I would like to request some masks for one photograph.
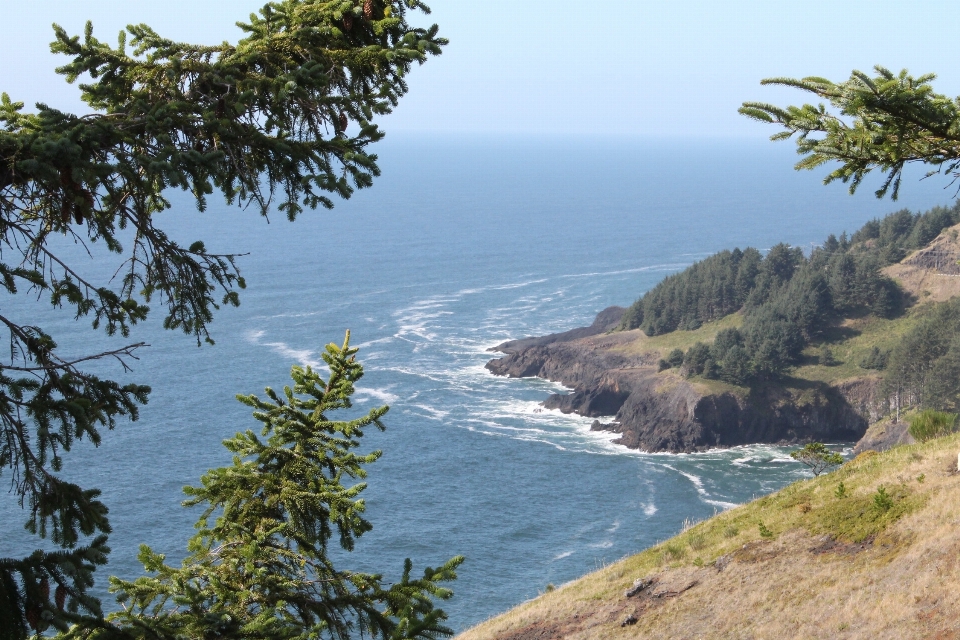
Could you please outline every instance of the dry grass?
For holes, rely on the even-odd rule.
[[[914,294],[919,303],[925,303],[946,301],[960,294],[960,276],[953,274],[944,274],[912,265],[902,264],[895,264],[884,269],[882,272],[900,283],[903,289]]]
[[[676,537],[526,603],[461,635],[462,640],[578,638],[960,638],[960,477],[956,472],[960,434],[923,444],[900,447],[885,453],[861,456],[833,473],[804,481],[685,529]],[[654,578],[654,585],[628,599],[623,593],[639,578]],[[881,485],[893,501],[886,511],[875,506],[875,495]],[[760,521],[774,534],[772,540],[760,537]],[[632,625],[620,626],[629,615],[637,619]],[[836,494],[841,481],[847,491],[842,498]]]
[[[960,253],[960,224],[945,230],[926,247],[913,253],[900,263],[884,268],[883,273],[899,282],[902,288],[922,303],[945,301],[960,294],[960,281],[954,260]],[[944,264],[941,269],[921,267],[909,264],[916,255],[930,251],[939,252],[949,264]]]

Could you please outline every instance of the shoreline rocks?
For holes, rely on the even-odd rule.
[[[624,309],[613,306],[601,312],[591,326],[553,335],[506,342],[493,349],[506,355],[488,362],[486,367],[492,374],[511,377],[541,377],[567,386],[571,393],[550,395],[543,403],[546,408],[597,418],[590,429],[611,431],[621,435],[614,443],[649,452],[688,452],[756,443],[793,444],[814,441],[858,441],[883,410],[876,400],[877,381],[870,378],[846,381],[836,386],[799,380],[792,386],[773,383],[760,385],[745,394],[741,389],[690,381],[680,376],[676,370],[657,371],[658,354],[629,348],[638,338],[637,331],[607,333],[617,325]]]

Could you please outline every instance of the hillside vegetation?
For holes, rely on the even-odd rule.
[[[664,280],[635,302],[623,315],[620,330],[640,329],[650,338],[680,331],[692,331],[737,312],[743,317],[741,325],[717,331],[711,344],[695,343],[684,350],[678,346],[665,357],[661,366],[682,368],[684,375],[718,379],[738,386],[785,375],[793,368],[810,362],[809,346],[829,343],[844,335],[836,331],[846,320],[870,317],[881,319],[897,319],[916,300],[883,270],[903,260],[910,252],[927,246],[947,228],[960,223],[960,204],[948,209],[939,207],[919,215],[903,210],[870,222],[850,237],[831,235],[807,257],[797,248],[778,243],[764,256],[754,248],[720,252]],[[867,366],[878,370],[885,364],[884,353],[877,352]],[[828,346],[815,359],[828,367],[834,363]]]
[[[462,640],[544,640],[556,638],[960,638],[960,536],[960,476],[956,473],[960,434],[921,444],[863,454],[832,473],[798,483],[689,527],[673,538],[538,597],[461,635]]]
[[[634,340],[621,346],[623,352],[659,354],[660,366],[705,388],[719,387],[745,397],[755,386],[774,382],[786,389],[801,389],[812,383],[836,384],[856,379],[876,380],[877,415],[909,408],[958,411],[960,403],[960,319],[960,268],[956,263],[960,253],[960,205],[916,214],[904,210],[868,223],[849,238],[831,236],[808,256],[783,244],[773,247],[765,257],[753,249],[720,252],[665,280],[633,304],[624,315],[619,330],[639,329]]]

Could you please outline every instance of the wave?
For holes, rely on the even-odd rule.
[[[567,274],[556,277],[563,278],[577,278],[603,276],[620,275],[634,273],[651,272],[673,270],[689,266],[691,262],[681,262],[679,263],[666,263],[635,268],[596,272],[589,272],[573,274]],[[713,255],[708,253],[702,254],[682,254],[685,255]]]
[[[364,349],[370,346],[377,344],[383,344],[391,342],[395,338],[392,336],[388,336],[390,337],[385,337],[367,341],[352,346],[359,349]],[[368,357],[368,355],[365,355],[364,358]]]
[[[255,345],[267,347],[276,353],[303,366],[308,366],[316,370],[326,370],[326,364],[321,360],[317,359],[317,354],[316,350],[310,349],[297,349],[284,342],[277,341],[265,342],[261,340],[267,333],[263,330],[251,330],[246,332],[245,339]]]
[[[356,397],[361,398],[372,398],[380,402],[387,404],[394,404],[400,399],[399,396],[389,392],[387,388],[382,388],[356,387],[355,392]]]
[[[706,491],[702,481],[702,478],[694,474],[683,471],[669,465],[663,464],[662,466],[668,468],[685,477],[690,481],[699,495],[701,501],[707,504],[724,509],[729,509],[740,505],[736,503],[713,499],[710,493]]]
[[[416,408],[426,412],[430,415],[424,416],[429,419],[441,421],[445,419],[450,415],[450,411],[446,411],[422,404],[408,404],[407,406]]]
[[[604,549],[613,547],[614,543],[612,540],[606,540],[596,543],[592,543],[588,545],[589,548],[600,549]]]

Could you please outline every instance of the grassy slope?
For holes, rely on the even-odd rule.
[[[713,517],[650,549],[565,585],[462,634],[461,639],[630,638],[960,638],[960,477],[956,473],[960,434],[921,445],[903,446],[881,454],[864,454],[832,473],[793,484],[778,492]],[[655,585],[628,599],[623,593],[639,578],[656,577]],[[882,485],[894,500],[887,511],[876,508],[874,498]],[[760,521],[773,533],[773,539],[760,536]],[[846,497],[835,495],[840,482],[846,487]],[[620,624],[630,615],[638,620],[630,626]]]
[[[804,351],[806,363],[791,370],[791,377],[799,381],[810,381],[830,383],[876,375],[878,372],[861,368],[859,364],[875,345],[883,352],[892,349],[900,338],[911,329],[933,300],[924,299],[896,319],[886,319],[869,316],[847,319],[827,332],[821,340],[810,345]],[[634,340],[613,348],[629,354],[649,354],[651,359],[665,358],[675,347],[685,351],[697,342],[712,343],[719,331],[728,328],[742,326],[743,314],[735,313],[691,331],[676,331],[650,338],[637,329],[629,333],[635,334]],[[691,381],[713,392],[731,391],[744,396],[749,389],[736,387],[717,381],[695,377]],[[821,348],[825,345],[830,348],[837,364],[829,366],[816,365]],[[667,370],[660,375],[676,375],[675,371]],[[793,387],[788,378],[784,386],[788,389]],[[960,277],[950,283],[960,286]]]

